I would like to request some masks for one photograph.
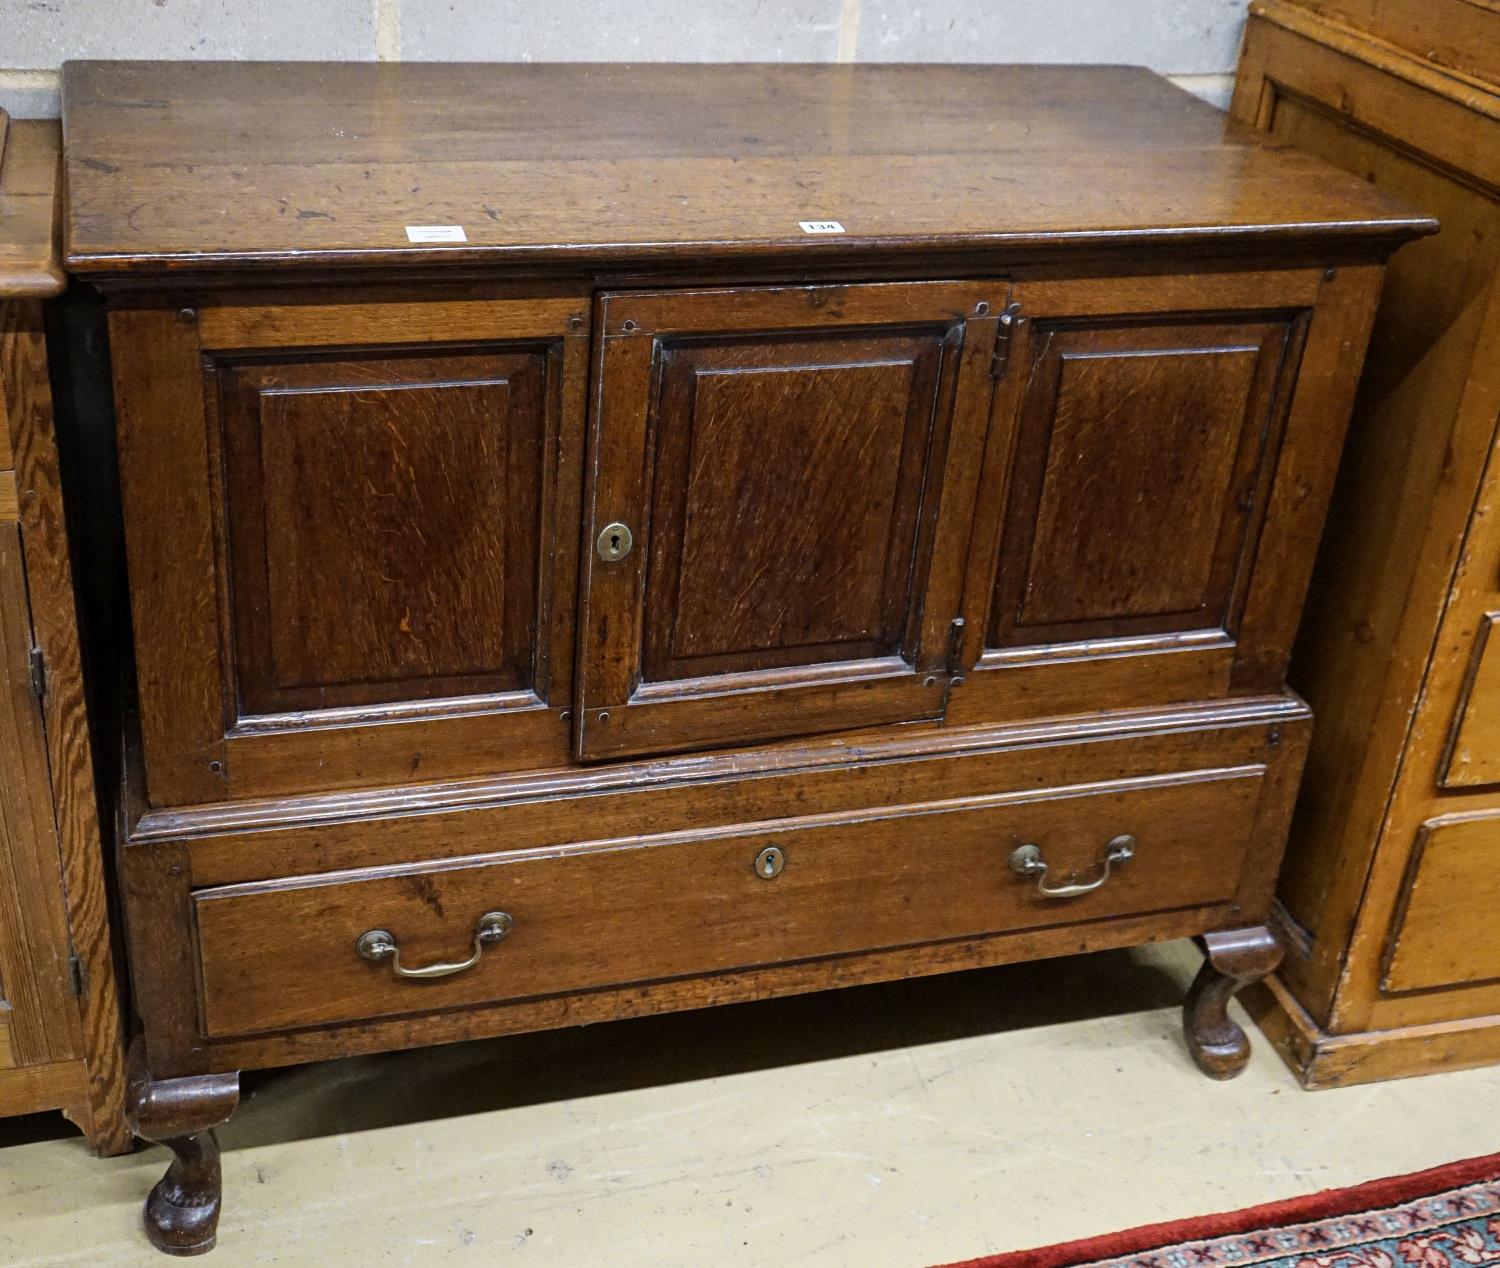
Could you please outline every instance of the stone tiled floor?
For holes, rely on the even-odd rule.
[[[1500,1150],[1500,1069],[1436,1076],[1365,1088],[1304,1094],[1263,1042],[1241,1080],[1215,1085],[1193,1070],[1179,1040],[1177,1004],[1197,962],[1190,944],[1119,953],[247,1076],[244,1106],[224,1132],[226,1209],[212,1264],[672,1266],[815,1265],[819,1268],[910,1268],[1271,1200]],[[162,1265],[137,1230],[138,1204],[165,1164],[162,1150],[96,1161],[54,1116],[0,1123],[0,1264]]]

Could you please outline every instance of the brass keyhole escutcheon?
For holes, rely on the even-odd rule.
[[[613,522],[606,525],[601,531],[596,542],[596,550],[601,559],[607,562],[616,562],[625,558],[630,552],[633,546],[633,535],[629,527],[621,522]]]
[[[785,857],[781,849],[774,846],[769,846],[762,849],[756,856],[754,862],[754,868],[758,876],[764,879],[773,879],[781,874],[784,867]]]

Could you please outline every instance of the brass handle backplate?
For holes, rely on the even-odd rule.
[[[1024,844],[1015,849],[1009,859],[1010,869],[1019,876],[1036,878],[1038,892],[1047,898],[1062,899],[1077,897],[1100,889],[1110,878],[1112,867],[1129,862],[1134,856],[1137,846],[1136,838],[1129,835],[1120,835],[1107,842],[1102,870],[1094,880],[1083,883],[1048,886],[1046,879],[1049,866],[1043,857],[1041,848],[1034,844]]]
[[[401,963],[399,946],[394,936],[385,929],[371,929],[360,935],[356,943],[356,952],[363,959],[376,963],[389,959],[396,975],[405,979],[430,980],[457,974],[473,967],[479,962],[485,946],[503,940],[512,928],[513,918],[504,911],[490,911],[479,917],[474,934],[471,953],[464,961],[408,967]]]

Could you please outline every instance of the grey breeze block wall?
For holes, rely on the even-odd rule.
[[[58,70],[64,60],[80,58],[479,61],[775,61],[1091,62],[1145,64],[1218,105],[1226,104],[1247,0],[0,0],[0,104],[19,118],[56,115]]]

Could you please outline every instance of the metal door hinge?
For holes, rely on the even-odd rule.
[[[70,982],[73,993],[77,998],[83,998],[87,992],[87,970],[81,958],[75,951],[69,954],[69,968]]]
[[[47,673],[45,656],[43,650],[39,647],[31,647],[28,656],[28,666],[31,689],[35,697],[39,702],[45,699],[47,688]]]
[[[1004,377],[1008,369],[1012,342],[1016,327],[1020,320],[1021,303],[1012,301],[998,317],[998,326],[991,369],[991,377],[998,380]]]
[[[964,618],[955,618],[950,625],[949,641],[946,668],[949,675],[954,675],[959,672],[965,623]]]
[[[946,718],[948,706],[954,689],[962,685],[964,680],[961,670],[962,647],[966,621],[962,618],[956,618],[950,624],[949,639],[946,660],[946,678],[941,713]]]

